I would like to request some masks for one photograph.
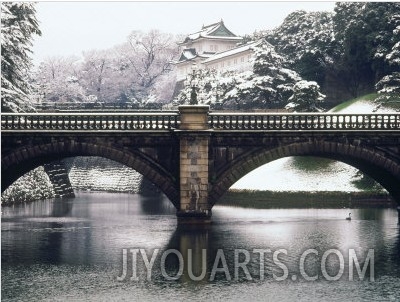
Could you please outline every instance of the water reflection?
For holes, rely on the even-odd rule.
[[[178,226],[171,237],[165,250],[169,250],[173,249],[179,251],[183,258],[184,269],[181,281],[190,283],[191,279],[188,273],[188,265],[192,266],[190,272],[196,277],[200,277],[203,276],[202,280],[206,280],[206,275],[210,267],[210,248],[213,242],[209,243],[212,235],[212,228],[209,226],[203,227],[195,226],[191,228],[187,228]],[[176,274],[177,266],[181,265],[176,257],[171,259],[171,256],[166,264],[170,275]],[[203,255],[203,250],[205,250],[205,255]]]
[[[143,214],[152,215],[158,215],[166,213],[173,213],[176,211],[175,210],[171,204],[168,199],[163,193],[159,192],[157,193],[153,193],[152,195],[148,196],[140,196],[139,198],[140,202],[141,210]]]
[[[73,199],[69,198],[65,198],[67,199],[60,199],[56,200],[48,205],[50,207],[52,206],[51,216],[54,217],[60,217],[69,216],[73,206]]]
[[[187,299],[204,300],[208,298],[236,300],[262,297],[266,299],[287,299],[301,294],[301,300],[317,301],[339,291],[338,298],[347,299],[355,292],[357,296],[375,299],[396,296],[399,281],[400,263],[400,237],[396,211],[392,209],[351,209],[353,218],[350,222],[345,220],[349,209],[254,209],[216,206],[213,211],[213,224],[207,228],[189,229],[177,226],[174,207],[164,197],[156,200],[128,194],[80,193],[75,200],[54,200],[3,208],[2,231],[2,295],[4,300],[44,300],[83,300],[82,291],[87,300],[123,300],[135,296],[139,300],[146,301],[158,297],[177,300]],[[347,267],[340,282],[336,283],[295,281],[291,280],[292,275],[299,276],[299,260],[303,252],[311,247],[319,252],[318,257],[307,257],[307,274],[321,276],[320,258],[327,249],[336,249],[342,252],[346,263],[348,263],[348,249],[355,249],[362,266],[362,258],[369,249],[375,249],[375,261],[376,283],[346,283]],[[146,281],[146,268],[141,258],[137,261],[140,281],[117,282],[116,277],[122,274],[122,249],[143,249],[149,256],[155,248],[160,250],[155,262],[151,282]],[[167,281],[162,273],[160,257],[164,251],[173,249],[180,252],[185,266],[181,277],[176,281]],[[239,270],[238,281],[235,280],[235,252],[238,248],[249,252],[250,258],[247,267],[254,280],[249,283],[243,270]],[[210,279],[219,248],[224,252],[231,281],[221,272],[216,272],[214,281]],[[280,249],[287,249],[287,254],[280,253],[279,258],[287,267],[289,274],[288,282],[277,282],[272,275],[282,276],[283,271],[273,260],[273,253]],[[165,261],[165,272],[170,276],[176,275],[179,270],[179,259],[171,254]],[[260,279],[261,268],[260,256],[254,249],[271,249],[265,255],[264,270],[265,280]],[[338,261],[328,261],[328,272],[333,275],[339,271]],[[187,269],[190,262],[192,266],[191,274],[199,276],[207,270],[201,281],[194,281]],[[36,283],[39,277],[45,280],[54,280],[55,284]],[[202,257],[202,250],[206,250],[205,262]],[[242,252],[239,260],[244,262],[245,256]],[[192,249],[192,262],[188,257]],[[129,267],[133,264],[130,258]]]

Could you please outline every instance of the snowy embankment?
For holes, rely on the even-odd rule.
[[[41,166],[31,171],[20,178],[16,181],[8,188],[2,193],[1,198],[1,204],[14,204],[23,202],[32,201],[51,198],[55,196],[53,186],[48,176],[44,171],[44,168]]]

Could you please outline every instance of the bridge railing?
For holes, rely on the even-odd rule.
[[[178,128],[178,120],[179,114],[176,112],[159,112],[155,113],[100,113],[64,113],[60,114],[54,113],[12,113],[2,114],[1,119],[1,130],[22,130],[26,131],[33,130],[101,130],[105,131],[112,130],[168,130]]]
[[[219,130],[268,130],[272,131],[279,130],[400,130],[400,114],[395,113],[389,114],[348,114],[326,113],[231,113],[211,112],[208,116],[208,124],[210,129]],[[176,111],[169,112],[123,113],[7,113],[1,115],[1,130],[8,130],[101,130],[105,131],[114,130],[166,130],[179,129],[180,121],[180,114]]]
[[[209,120],[210,128],[217,130],[392,130],[400,130],[400,114],[395,113],[391,114],[348,114],[326,113],[242,113],[218,113],[214,112],[209,114]]]

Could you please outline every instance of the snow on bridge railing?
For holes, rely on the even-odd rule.
[[[282,130],[400,130],[400,114],[396,113],[390,114],[349,114],[327,113],[227,113],[215,112],[209,114],[209,124],[211,129],[218,130]]]
[[[138,113],[49,113],[7,113],[1,115],[1,130],[21,130],[25,131],[34,130],[54,130],[58,131],[79,130],[84,130],[88,131],[93,130],[109,131],[122,130],[168,130],[178,128],[179,118],[178,112],[156,112],[152,113],[148,112],[145,113],[142,112]]]

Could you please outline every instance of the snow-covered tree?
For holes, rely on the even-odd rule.
[[[374,80],[374,76],[371,66],[371,58],[369,52],[367,40],[367,28],[363,16],[364,3],[352,2],[337,2],[335,8],[334,21],[335,37],[338,42],[339,51],[341,55],[335,62],[335,72],[336,78],[351,95],[355,97],[370,90]]]
[[[319,112],[323,111],[320,105],[322,103],[326,96],[320,93],[320,88],[318,84],[313,81],[309,81],[301,80],[294,85],[293,90],[293,95],[289,99],[289,104],[284,108],[291,109],[298,111],[312,112],[316,111]]]
[[[400,72],[394,72],[389,75],[383,77],[376,85],[376,91],[377,89],[379,95],[376,101],[381,104],[384,103],[396,103],[400,104]]]
[[[400,12],[399,14],[392,16],[391,23],[393,28],[391,39],[394,45],[393,46],[385,57],[385,61],[388,63],[392,70],[392,72],[382,78],[375,86],[376,90],[377,90],[379,95],[376,101],[378,104],[387,103],[395,103],[400,104],[400,42]]]
[[[292,94],[294,84],[300,80],[300,76],[294,71],[288,68],[287,63],[283,57],[276,53],[272,45],[264,41],[254,49],[255,53],[253,73],[244,73],[239,75],[235,80],[235,87],[225,94],[225,100],[232,99],[236,99],[236,102],[243,108],[282,108],[288,99]]]
[[[217,80],[218,82],[216,70],[204,69],[197,69],[190,73],[184,83],[184,87],[181,91],[177,97],[176,101],[180,104],[191,104],[191,103],[195,97],[198,104],[205,104],[210,105],[213,101],[212,96],[216,94]]]
[[[284,55],[290,64],[290,67],[300,74],[304,79],[309,80],[316,81],[321,85],[325,78],[326,67],[333,62],[335,54],[336,43],[333,34],[333,28],[332,13],[326,12],[308,12],[302,11],[296,11],[288,15],[280,26],[265,36],[267,41],[274,45],[275,49],[279,54]]]
[[[400,24],[394,31],[398,32],[397,36],[398,40],[398,41],[392,48],[389,54],[387,56],[386,54],[386,59],[390,66],[397,68],[394,66],[400,66]],[[400,16],[399,14],[399,18],[400,20]]]
[[[231,71],[222,73],[218,73],[214,70],[196,70],[198,81],[196,85],[199,103],[214,105],[221,104],[224,108],[241,109],[254,109],[283,108],[289,98],[293,93],[293,85],[302,78],[294,71],[286,67],[287,63],[284,58],[276,53],[272,45],[265,41],[261,41],[254,49],[255,55],[253,71],[247,71],[239,73]],[[178,98],[178,103],[189,103],[194,88],[187,80],[185,86]]]
[[[118,46],[113,48],[104,50],[94,50],[83,53],[83,62],[81,65],[81,72],[82,85],[85,87],[87,94],[95,96],[98,101],[105,102],[120,102],[124,103],[129,101],[136,100],[134,92],[134,88],[132,83],[136,76],[130,71],[118,52],[119,48]]]
[[[172,68],[172,70],[166,73],[160,77],[158,79],[155,83],[153,87],[153,94],[155,95],[157,102],[163,103],[167,103],[171,101],[174,92],[174,88],[176,83],[176,78],[177,74],[175,68]]]
[[[176,43],[176,39],[173,35],[161,32],[157,30],[152,30],[146,33],[139,31],[133,31],[128,38],[128,42],[120,46],[117,51],[120,58],[120,68],[130,74],[131,84],[131,88],[135,98],[144,99],[149,95],[153,93],[153,89],[157,82],[165,75],[171,71],[172,67],[172,63],[178,54],[178,47]]]
[[[398,33],[400,26],[400,2],[387,3],[389,2],[381,3],[375,3],[371,2],[366,5],[364,9],[365,14],[364,18],[369,30],[367,34],[368,40],[372,53],[372,68],[375,74],[375,80],[377,80],[389,72],[394,70],[391,62],[386,58],[394,48],[396,43],[400,41],[400,34]]]
[[[376,82],[390,71],[391,68],[386,60],[386,56],[391,50],[398,40],[392,38],[396,25],[393,19],[400,12],[400,3],[396,2],[368,2],[364,3],[348,2],[338,2],[335,7],[334,22],[335,36],[340,47],[341,56],[335,65],[338,75],[347,86],[352,94],[356,97],[359,93],[370,90]]]
[[[176,75],[173,71],[172,60],[177,52],[177,47],[172,36],[155,31],[146,34],[135,31],[129,38],[129,43],[118,45],[108,49],[85,51],[81,60],[74,58],[57,57],[44,60],[36,72],[38,78],[34,79],[38,97],[54,101],[77,101],[94,100],[102,102],[132,102],[138,105],[162,101],[167,102],[172,97]]]
[[[27,2],[1,2],[1,76],[2,102],[1,107],[2,111],[27,111],[32,110],[29,97],[31,86],[27,80],[28,73],[32,65],[30,56],[31,52],[32,40],[35,35],[41,35],[35,13],[35,4]]]
[[[81,102],[86,100],[86,92],[82,85],[79,60],[75,57],[51,57],[47,58],[40,64],[35,73],[33,79],[36,88],[37,98],[42,101],[46,101],[63,102],[67,101],[72,102]]]

